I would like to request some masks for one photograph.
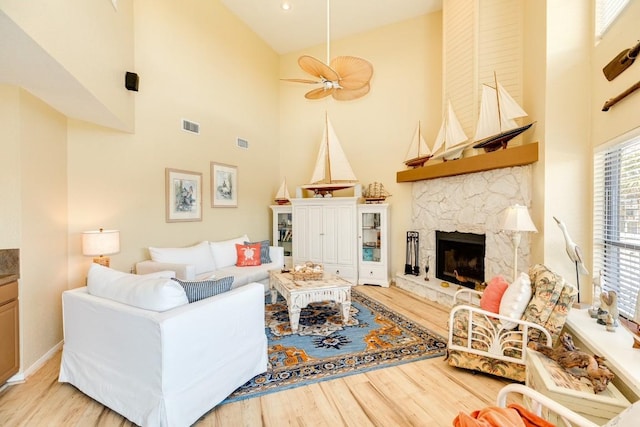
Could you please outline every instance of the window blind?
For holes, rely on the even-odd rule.
[[[629,0],[596,0],[595,3],[596,8],[595,19],[595,27],[596,37],[599,38],[603,35],[629,2]]]
[[[632,319],[636,312],[636,303],[640,286],[640,134],[632,137],[596,153],[594,157],[594,272],[602,272],[602,291],[614,290],[617,294],[620,314]]]

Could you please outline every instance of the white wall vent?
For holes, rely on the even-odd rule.
[[[237,137],[237,146],[244,149],[248,149],[249,148],[249,144],[247,140]]]
[[[184,119],[182,119],[182,130],[187,132],[196,134],[200,134],[200,127],[199,123],[194,122]]]

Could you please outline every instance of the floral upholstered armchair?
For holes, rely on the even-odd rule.
[[[450,365],[500,376],[521,382],[525,381],[526,367],[526,346],[532,340],[548,346],[554,346],[559,337],[569,310],[577,295],[577,289],[543,265],[538,264],[530,267],[528,275],[523,273],[500,294],[499,309],[487,310],[482,308],[484,296],[480,292],[464,289],[459,290],[454,297],[454,306],[450,312],[447,361]],[[480,297],[480,307],[471,304],[474,296]],[[484,293],[489,294],[491,282]],[[460,303],[461,299],[465,299],[467,303]]]

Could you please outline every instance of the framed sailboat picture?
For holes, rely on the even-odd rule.
[[[202,221],[202,173],[166,168],[165,173],[166,211],[166,222]]]
[[[236,166],[213,162],[211,162],[211,203],[212,207],[237,207],[238,203],[238,171]]]

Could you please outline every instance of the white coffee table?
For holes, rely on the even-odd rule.
[[[279,293],[283,296],[287,303],[291,329],[293,333],[297,333],[299,325],[299,321],[301,309],[314,302],[331,301],[341,304],[343,319],[345,325],[349,318],[351,303],[351,283],[339,277],[327,275],[319,280],[293,280],[291,273],[284,273],[277,271],[271,271],[269,283],[272,303],[277,300],[277,294]]]

